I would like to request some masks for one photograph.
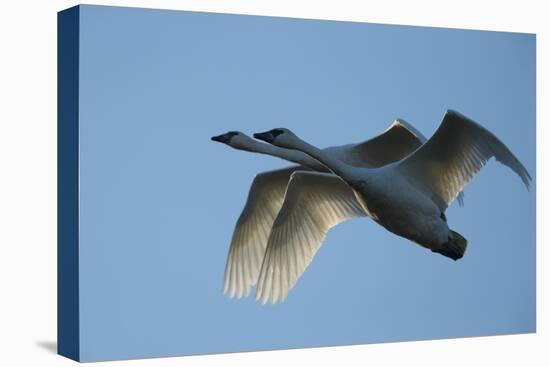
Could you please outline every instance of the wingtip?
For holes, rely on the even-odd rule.
[[[238,288],[233,286],[233,287],[229,284],[226,286],[224,286],[223,293],[225,295],[229,298],[232,299],[240,299],[244,297],[242,296],[248,297],[250,289],[250,287],[249,287],[245,289],[236,289]]]
[[[526,172],[527,177],[525,178],[523,178],[523,182],[528,192],[532,191],[531,190],[531,185],[532,179],[530,175]]]
[[[267,294],[260,293],[256,293],[255,298],[255,302],[264,305],[270,304],[274,305],[283,303],[286,299],[288,295],[279,295],[279,296]]]
[[[390,128],[393,127],[397,127],[395,126],[402,127],[408,129],[412,126],[410,123],[409,123],[404,119],[400,117],[399,117],[395,119],[390,126]]]
[[[222,293],[230,299],[234,299],[235,298],[235,294],[229,291],[224,291],[224,293]]]
[[[261,304],[261,305],[274,304],[272,305],[282,302],[282,300],[278,299],[275,298],[275,296],[268,294],[263,290],[258,293],[259,292],[256,292],[255,297],[255,302]]]
[[[518,163],[520,167],[520,169],[519,170],[515,170],[518,175],[522,181],[528,191],[532,191],[531,190],[532,177],[526,168],[525,168],[518,159]]]
[[[254,301],[261,304],[265,304],[262,302],[261,301],[261,295],[258,291],[258,289],[255,294]]]
[[[405,120],[401,118],[396,118],[393,123],[392,126],[400,126],[408,129],[411,125]]]
[[[268,304],[268,300],[263,298],[259,298],[261,299],[257,299],[256,302],[263,306],[267,304]]]
[[[444,118],[447,117],[447,118],[452,117],[460,120],[464,120],[473,121],[473,120],[461,113],[456,110],[450,109],[448,109],[445,111]]]
[[[445,112],[444,117],[453,117],[460,120],[467,120],[467,121],[475,123],[476,125],[480,125],[478,123],[471,118],[461,113],[456,110],[451,109],[447,109]]]
[[[390,126],[390,128],[397,127],[402,127],[407,128],[407,124],[404,120],[400,118],[396,118]]]
[[[398,118],[393,121],[391,128],[392,127],[397,126],[399,126],[407,130],[418,138],[423,142],[427,140],[425,136],[417,129],[410,123],[405,120],[402,118]]]
[[[452,109],[446,109],[445,114],[448,115],[462,116],[464,116],[457,111]]]

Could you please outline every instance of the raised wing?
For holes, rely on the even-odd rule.
[[[517,173],[528,189],[531,178],[524,166],[498,138],[489,131],[468,118],[455,111],[447,111],[437,131],[423,146],[398,164],[397,169],[416,187],[427,195],[444,211],[457,195],[470,180],[486,163],[492,157]]]
[[[349,154],[352,162],[346,162],[353,165],[376,168],[401,160],[419,148],[426,140],[424,136],[410,124],[401,119],[397,119],[381,134],[364,142],[357,144],[349,145]]]
[[[328,230],[339,223],[348,219],[366,215],[348,185],[334,175],[324,173],[308,172],[294,172],[291,177],[283,205],[273,225],[264,257],[256,290],[256,300],[263,303],[270,302],[274,303],[283,301],[290,290],[304,271],[321,245]]]
[[[362,143],[350,145],[347,146],[345,153],[349,158],[345,159],[343,153],[340,157],[349,164],[361,167],[370,167],[374,168],[379,167],[402,160],[411,154],[423,145],[427,140],[424,135],[409,123],[402,119],[396,119],[383,133]],[[458,201],[460,206],[464,206],[463,195],[461,191],[458,195]]]
[[[292,173],[305,168],[297,165],[292,167],[261,173],[255,177],[249,191],[248,198],[237,222],[233,234],[227,258],[224,276],[224,293],[232,297],[240,298],[244,295],[248,296],[251,288],[256,282],[264,254],[270,230],[277,214],[283,203],[288,182]]]

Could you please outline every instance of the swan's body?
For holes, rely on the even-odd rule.
[[[224,143],[236,149],[275,156],[299,164],[299,165],[258,174],[251,185],[245,206],[236,224],[227,258],[224,280],[224,290],[230,297],[248,295],[251,287],[256,283],[272,226],[284,202],[290,201],[285,199],[285,193],[292,175],[299,172],[331,172],[324,165],[302,152],[259,142],[239,132],[230,132],[211,139]],[[327,154],[354,167],[379,167],[403,158],[421,146],[426,140],[424,136],[409,124],[402,120],[396,120],[380,135],[361,143],[330,147],[323,150]],[[335,195],[343,202],[348,202],[361,212],[355,215],[365,215],[355,198],[352,190],[339,178],[331,174],[311,176],[312,180],[307,180],[310,186],[313,181],[318,180],[317,195]],[[296,193],[302,180],[297,177],[292,184],[292,194]],[[342,221],[339,219],[325,230]],[[327,192],[321,193],[326,188]]]
[[[442,246],[446,244],[451,235],[444,213],[428,196],[409,183],[408,179],[396,172],[397,165],[391,165],[375,171],[367,171],[357,172],[351,175],[346,175],[348,184],[352,187],[360,204],[372,219],[390,231],[437,252],[445,251]],[[462,252],[450,257],[461,258]]]
[[[468,182],[492,156],[517,173],[528,188],[530,179],[528,172],[502,142],[486,129],[457,112],[448,111],[436,133],[416,151],[399,161],[377,168],[354,167],[303,141],[287,129],[276,129],[254,136],[280,147],[299,150],[317,160],[344,181],[351,189],[363,212],[389,231],[434,251],[456,260],[463,256],[467,242],[463,237],[449,228],[444,212],[448,206]],[[313,213],[304,211],[298,217],[292,213],[292,203],[285,209],[286,199],[270,235],[256,290],[256,299],[265,302],[282,301],[308,265],[324,238],[323,228],[318,228],[318,221],[311,220],[311,216],[334,216],[341,218],[362,216],[361,212],[339,204],[341,208],[324,213],[322,205],[317,205],[319,210]],[[311,175],[316,173],[300,173],[300,175]],[[331,203],[344,201],[327,200]],[[321,198],[321,204],[328,201]],[[300,199],[292,198],[295,203]],[[289,183],[288,192],[292,189]]]

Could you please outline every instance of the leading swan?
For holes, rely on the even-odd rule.
[[[259,153],[278,157],[300,165],[261,173],[255,177],[249,191],[248,197],[234,230],[227,258],[224,276],[224,293],[232,297],[248,296],[252,286],[256,284],[271,227],[282,205],[290,178],[294,172],[310,170],[322,172],[330,172],[327,168],[303,152],[282,148],[257,141],[238,131],[232,131],[212,138],[213,141],[219,142],[239,150]],[[425,137],[410,124],[401,119],[397,119],[382,133],[375,137],[361,143],[325,148],[324,152],[353,166],[362,167],[378,167],[401,159],[419,147],[426,141]],[[340,196],[360,207],[349,187],[333,175],[324,175],[319,179],[328,187],[338,192]]]
[[[254,137],[280,147],[301,151],[316,159],[351,187],[361,210],[348,201],[342,200],[332,190],[324,190],[325,196],[319,196],[315,183],[320,173],[300,172],[294,173],[288,187],[285,201],[272,227],[256,290],[256,299],[263,303],[283,301],[322,243],[327,227],[336,221],[366,214],[389,231],[436,252],[457,260],[463,256],[467,242],[461,235],[449,228],[444,212],[448,206],[476,173],[493,157],[516,172],[528,189],[531,178],[526,169],[502,142],[489,131],[458,112],[447,110],[438,129],[430,139],[413,153],[399,161],[379,168],[354,167],[303,141],[288,129],[274,129],[269,132],[254,134]],[[308,181],[309,185],[290,186],[293,181]]]

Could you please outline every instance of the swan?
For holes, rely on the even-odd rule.
[[[234,229],[228,253],[224,275],[224,293],[237,298],[249,295],[250,289],[256,283],[272,225],[282,205],[291,175],[296,172],[310,170],[322,172],[330,172],[326,167],[305,153],[295,150],[282,148],[257,141],[238,131],[232,131],[212,138],[211,140],[225,144],[235,149],[275,156],[300,165],[261,173],[255,177],[249,191],[247,200]],[[362,167],[378,167],[401,159],[419,147],[426,141],[425,137],[410,124],[401,119],[396,119],[382,134],[361,143],[325,148],[327,153],[353,166]],[[326,181],[331,188],[342,191],[342,195],[359,207],[350,188],[334,175],[325,175],[321,178]]]
[[[294,172],[287,187],[285,200],[273,224],[258,279],[255,297],[257,301],[277,303],[284,300],[321,245],[327,230],[332,226],[344,220],[367,215],[389,231],[433,251],[456,261],[463,256],[467,245],[467,239],[449,228],[444,212],[448,206],[471,179],[492,157],[510,168],[518,175],[529,191],[531,177],[523,165],[496,136],[469,118],[455,111],[447,110],[438,129],[431,138],[411,154],[401,160],[378,168],[354,167],[303,141],[288,129],[281,128],[255,134],[254,137],[280,147],[304,152],[324,165],[348,185],[357,199],[355,203],[339,191],[330,187],[327,174],[315,172]]]

